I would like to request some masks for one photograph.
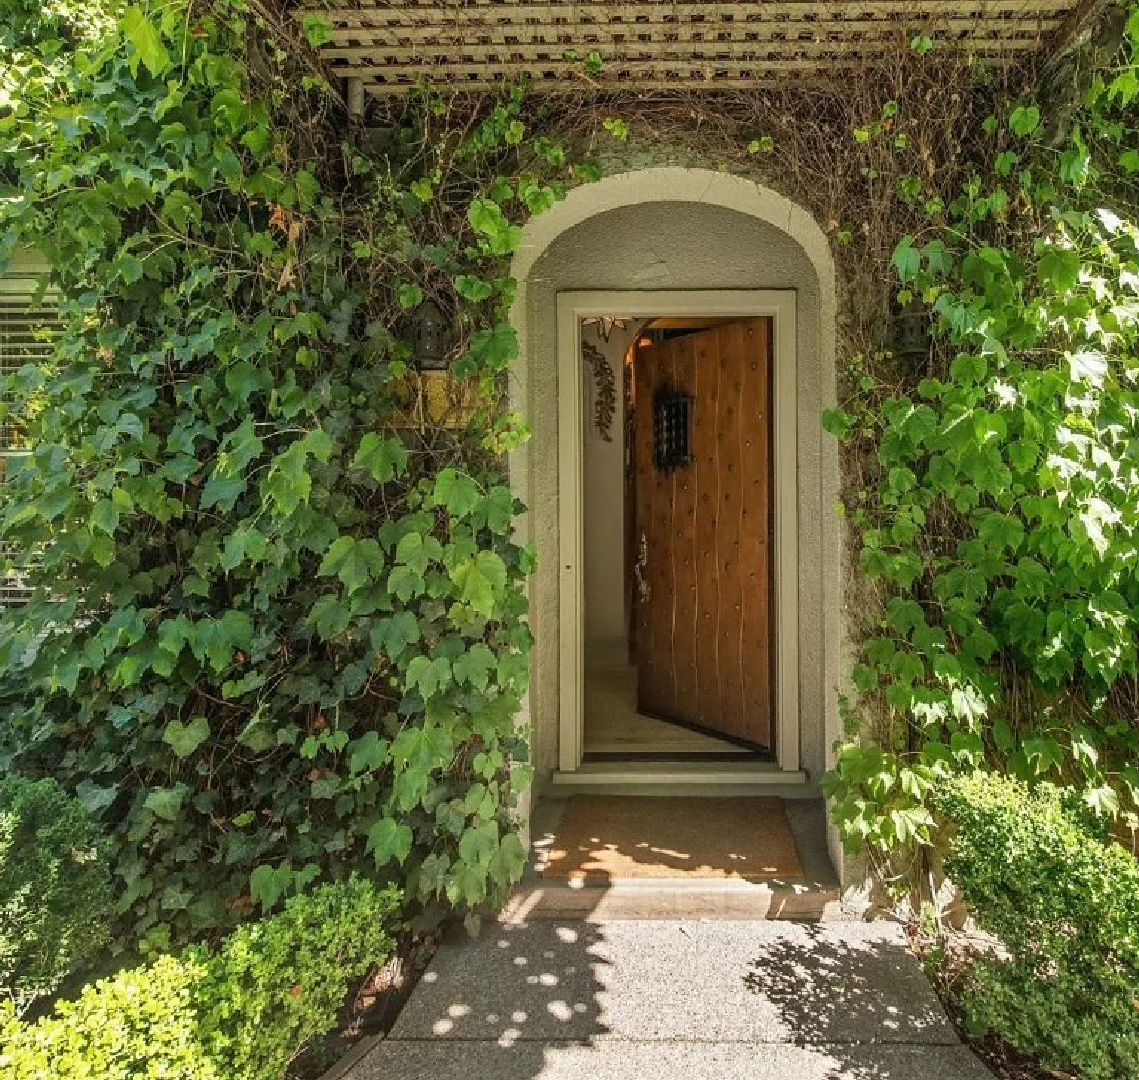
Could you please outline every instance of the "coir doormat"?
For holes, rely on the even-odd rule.
[[[542,873],[549,877],[627,879],[631,878],[756,879],[803,876],[796,846],[780,799],[768,797],[723,798],[578,795],[569,799]]]

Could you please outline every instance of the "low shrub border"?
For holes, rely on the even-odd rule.
[[[960,998],[967,1026],[973,1035],[996,1034],[1017,1051],[1033,1056],[1048,1068],[1072,1073],[1084,1080],[1112,1080],[1139,1075],[1139,865],[1127,851],[1107,840],[1077,796],[1048,783],[1030,788],[1019,781],[987,774],[976,774],[947,782],[935,797],[939,811],[952,823],[953,836],[945,865],[981,928],[995,935],[1004,947],[1003,955],[981,958],[973,965]]]
[[[13,776],[0,778],[0,998],[9,1000],[19,1014],[40,997],[53,993],[72,970],[96,953],[108,940],[108,913],[112,906],[107,842],[80,802],[68,796],[55,782]]]
[[[237,928],[216,950],[199,944],[88,986],[76,1000],[60,1002],[51,1015],[35,1023],[19,1022],[10,1005],[0,1006],[0,1074],[7,1080],[76,1080],[94,1077],[111,1080],[161,1076],[167,1080],[280,1080],[289,1062],[307,1042],[333,1028],[349,986],[390,953],[399,904],[395,889],[381,890],[356,876],[289,900],[282,914]]]

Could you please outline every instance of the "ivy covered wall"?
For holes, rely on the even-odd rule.
[[[546,552],[518,543],[505,456],[526,437],[525,421],[505,408],[505,374],[518,355],[508,264],[527,220],[602,173],[605,157],[677,160],[758,177],[807,209],[829,237],[839,273],[842,404],[826,421],[844,444],[844,500],[852,551],[848,601],[860,613],[847,743],[830,782],[837,818],[853,841],[888,847],[928,833],[927,792],[940,773],[977,764],[1075,782],[1102,813],[1133,810],[1137,622],[1134,390],[1139,291],[1136,213],[1136,6],[1112,4],[1089,42],[1050,63],[993,73],[915,34],[889,63],[833,86],[648,100],[589,94],[529,100],[520,90],[472,100],[419,91],[350,120],[303,45],[234,0],[159,9],[15,2],[0,37],[9,65],[0,72],[0,253],[31,246],[48,258],[65,325],[50,363],[28,366],[5,386],[36,450],[4,487],[0,535],[37,592],[0,622],[5,710],[0,766],[61,778],[115,835],[121,946],[197,936],[359,864],[406,882],[424,921],[499,899],[523,865],[514,807],[529,778],[530,741],[514,720],[528,684],[531,637],[523,585]],[[413,316],[430,299],[453,325],[449,370],[477,399],[469,424],[435,423],[408,343]],[[918,302],[933,336],[924,368],[891,355],[890,310],[900,300]]]
[[[1,532],[36,589],[28,605],[6,612],[0,634],[6,708],[1,761],[8,767],[60,777],[115,835],[121,944],[159,945],[225,925],[308,884],[365,863],[406,883],[423,920],[502,897],[524,862],[512,810],[529,777],[527,740],[514,727],[531,645],[522,586],[535,556],[510,538],[515,506],[501,457],[522,437],[520,421],[499,409],[502,375],[518,348],[505,314],[513,292],[503,264],[520,236],[517,222],[551,204],[575,174],[561,147],[528,127],[517,95],[477,102],[458,123],[445,99],[419,96],[398,105],[381,150],[362,150],[329,88],[239,2],[207,7],[91,11],[29,4],[0,30],[11,63],[0,76],[4,251],[31,246],[48,259],[64,322],[51,363],[26,366],[7,386],[35,452],[5,486]],[[413,313],[430,298],[449,319],[451,369],[477,403],[466,426],[432,422],[408,342]]]

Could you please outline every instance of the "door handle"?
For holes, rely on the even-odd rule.
[[[648,557],[647,536],[643,529],[640,536],[638,556],[634,565],[634,575],[638,598],[642,602],[646,602],[650,596],[650,587],[645,573],[647,569]]]

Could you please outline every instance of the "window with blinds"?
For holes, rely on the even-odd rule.
[[[51,353],[51,335],[59,325],[58,315],[50,296],[42,295],[43,272],[33,268],[20,268],[18,264],[0,278],[0,376],[11,376],[26,364],[44,362]],[[0,484],[4,481],[30,451],[26,433],[13,406],[13,394],[5,379],[0,385],[3,389],[0,413]],[[25,602],[30,591],[17,573],[0,573],[0,605],[5,606]],[[0,558],[11,554],[0,543]]]

